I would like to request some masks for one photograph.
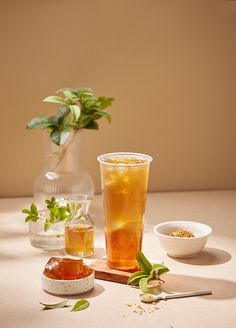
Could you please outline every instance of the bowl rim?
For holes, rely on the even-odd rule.
[[[66,282],[71,283],[82,281],[89,278],[93,276],[95,276],[95,272],[94,270],[90,268],[92,271],[90,275],[86,277],[77,279],[69,279],[71,280],[56,279],[50,278],[46,276],[45,275],[43,271],[41,275],[42,279],[44,279],[50,281],[59,282],[68,283]]]
[[[160,236],[170,240],[170,239],[173,240],[197,240],[205,238],[209,236],[213,233],[213,231],[212,227],[204,223],[196,221],[184,220],[173,220],[171,221],[164,221],[158,224],[153,227],[153,232],[158,236]],[[177,224],[179,223],[184,224],[182,223],[190,224],[188,223],[193,224],[203,226],[209,229],[209,232],[208,232],[201,236],[195,237],[174,237],[167,235],[161,233],[156,230],[160,227],[166,226],[167,224],[171,224],[173,223]]]

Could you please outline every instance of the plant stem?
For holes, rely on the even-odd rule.
[[[68,142],[67,144],[66,142],[66,144],[61,147],[63,147],[62,150],[61,155],[59,152],[60,156],[59,159],[56,165],[56,168],[58,168],[66,154],[70,146],[74,140],[75,138],[75,133],[73,133],[73,134]]]

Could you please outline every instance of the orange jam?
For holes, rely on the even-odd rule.
[[[77,260],[68,258],[62,258],[52,257],[47,263],[44,270],[44,275],[49,278],[59,280],[72,280],[84,278],[90,276],[93,271],[93,270],[84,264],[82,259]]]

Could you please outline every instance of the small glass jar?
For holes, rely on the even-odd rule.
[[[63,249],[64,247],[64,228],[65,222],[63,221],[55,223],[50,225],[50,228],[46,231],[45,232],[44,227],[47,217],[47,212],[46,210],[42,210],[38,212],[40,218],[36,221],[29,221],[29,232],[30,242],[32,246],[46,250],[56,250]]]
[[[86,200],[81,201],[81,200],[71,198],[69,202],[71,211],[71,219],[66,221],[65,228],[65,252],[69,255],[80,257],[88,257],[94,254],[94,224],[88,212],[90,203],[90,201]]]

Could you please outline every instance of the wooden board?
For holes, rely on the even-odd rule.
[[[91,268],[95,271],[95,278],[98,279],[110,281],[125,284],[127,284],[128,278],[131,274],[130,272],[123,271],[109,268],[107,265],[107,263],[106,259],[99,259],[88,266]]]

